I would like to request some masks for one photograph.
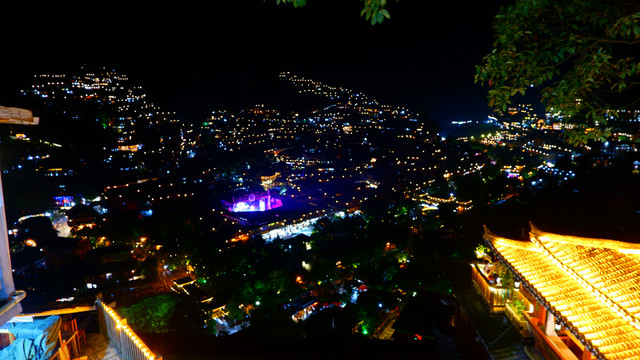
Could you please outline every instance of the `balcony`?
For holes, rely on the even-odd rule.
[[[546,359],[555,360],[589,360],[594,358],[572,334],[564,329],[555,332],[555,335],[547,335],[544,330],[544,322],[538,318],[525,313],[524,317],[527,323],[528,328],[535,340],[535,347]]]
[[[491,313],[495,313],[504,312],[507,301],[510,299],[514,290],[498,285],[497,281],[487,276],[481,267],[482,265],[475,263],[471,263],[472,271],[472,281],[474,286],[487,303]]]
[[[96,305],[47,311],[42,313],[16,316],[0,328],[0,358],[34,358],[62,360],[76,359],[81,360],[97,359],[118,360],[155,360],[163,358],[154,354],[126,323],[126,319],[120,318],[113,309],[97,300]]]

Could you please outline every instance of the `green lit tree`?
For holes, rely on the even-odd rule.
[[[236,288],[234,293],[227,306],[233,319],[240,319],[242,314],[239,307],[246,307],[266,309],[267,312],[273,311],[278,308],[289,299],[299,294],[295,286],[295,277],[283,270],[273,270],[265,274],[261,274],[255,278],[245,282]]]
[[[199,308],[193,304],[187,299],[183,299],[175,294],[163,294],[145,298],[139,302],[125,307],[118,308],[117,311],[122,317],[127,319],[128,324],[137,331],[155,333],[168,333],[176,331],[187,332],[195,332],[202,328],[203,317]]]
[[[499,111],[505,111],[515,98],[535,89],[540,92],[541,99],[548,111],[558,114],[565,120],[575,124],[572,131],[567,132],[568,143],[579,144],[592,140],[605,140],[610,134],[610,120],[623,117],[640,105],[640,2],[633,0],[600,1],[591,0],[518,0],[511,5],[502,7],[494,19],[493,28],[495,36],[494,47],[490,54],[486,55],[477,69],[475,81],[488,86],[488,99],[490,107]]]

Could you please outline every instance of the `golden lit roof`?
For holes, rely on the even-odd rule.
[[[606,249],[617,250],[622,253],[630,255],[640,255],[640,244],[630,243],[607,239],[589,238],[549,233],[542,231],[530,223],[531,231],[530,233],[532,237],[535,237],[542,241],[548,241],[550,242],[585,246],[593,248],[602,248]]]
[[[504,239],[492,233],[485,228],[485,238],[493,247],[497,253],[514,271],[524,284],[560,321],[567,328],[599,359],[640,359],[640,258],[628,253],[638,245],[602,239],[591,239],[545,233],[532,226],[529,242]]]

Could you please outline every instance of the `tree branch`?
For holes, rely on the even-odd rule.
[[[598,43],[602,42],[607,43],[619,44],[631,46],[638,45],[640,44],[640,39],[630,40],[613,39],[599,38],[588,38],[588,37],[584,39],[595,41],[597,43]]]

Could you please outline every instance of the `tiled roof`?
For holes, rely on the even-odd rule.
[[[622,243],[614,240],[582,238],[546,233],[532,226],[529,242],[504,239],[485,229],[485,239],[493,246],[497,253],[521,279],[523,283],[560,321],[568,329],[599,359],[640,359],[640,285],[640,258],[637,254],[640,247],[636,244]]]

